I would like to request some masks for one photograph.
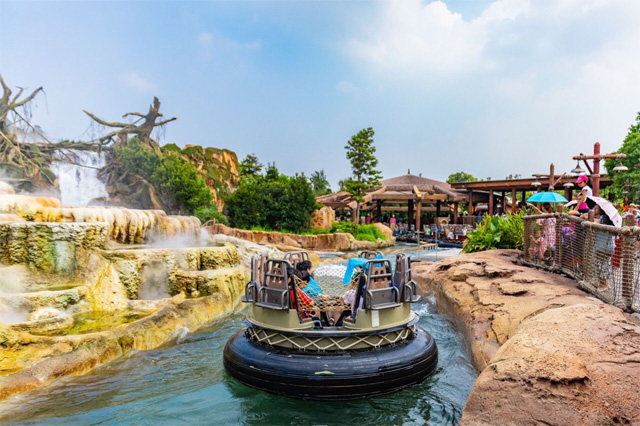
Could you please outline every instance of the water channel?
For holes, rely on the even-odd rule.
[[[472,366],[462,337],[448,319],[435,311],[435,301],[427,297],[423,303],[414,304],[414,310],[421,315],[419,325],[433,335],[439,347],[439,362],[437,372],[421,385],[390,395],[360,401],[324,403],[294,400],[257,391],[240,384],[225,373],[222,363],[222,352],[227,339],[242,326],[243,312],[236,313],[181,338],[156,350],[138,353],[102,366],[83,376],[63,379],[49,386],[8,399],[0,404],[0,421],[26,425],[113,424],[264,424],[268,425],[297,424],[319,425],[328,424],[365,424],[456,425],[477,374]]]

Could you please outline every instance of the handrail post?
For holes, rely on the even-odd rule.
[[[632,303],[633,286],[635,266],[636,241],[637,237],[632,231],[636,218],[630,215],[625,217],[625,225],[630,228],[625,228],[630,232],[625,232],[622,236],[622,285],[621,294],[622,302],[626,307],[630,307]]]
[[[558,269],[562,268],[563,251],[562,228],[562,222],[563,216],[561,212],[556,215],[555,230],[556,237],[555,240],[555,252],[554,267]],[[561,208],[559,206],[559,211]]]
[[[592,222],[588,220],[581,223],[585,233],[585,239],[584,243],[582,264],[584,269],[584,281],[588,287],[597,287],[597,284],[594,285],[595,249],[595,230],[590,226],[584,226]],[[592,210],[588,218],[592,219],[593,217]]]

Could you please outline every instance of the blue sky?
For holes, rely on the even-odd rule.
[[[118,120],[127,111],[146,111],[154,95],[160,98],[165,116],[179,118],[168,126],[160,143],[195,144],[232,149],[241,157],[254,152],[263,163],[274,162],[286,174],[324,169],[332,184],[350,175],[343,145],[360,129],[373,126],[380,167],[385,178],[411,172],[440,180],[461,169],[481,178],[546,172],[551,161],[562,172],[576,165],[570,158],[580,152],[590,152],[595,141],[601,142],[603,153],[617,149],[640,108],[640,2],[635,0],[297,1],[83,1],[0,1],[0,72],[10,86],[45,87],[46,97],[39,97],[32,118],[54,139],[90,139],[98,133],[81,110],[86,109],[107,120]]]

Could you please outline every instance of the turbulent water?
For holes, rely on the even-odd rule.
[[[65,150],[65,155],[59,155],[60,160],[52,163],[51,168],[58,178],[62,204],[65,206],[88,206],[92,199],[108,197],[106,186],[98,177],[98,169],[104,167],[105,163],[105,154],[91,151],[77,150]],[[67,161],[70,158],[74,164]]]
[[[436,373],[422,384],[390,395],[359,401],[326,403],[294,400],[261,392],[244,386],[226,374],[222,362],[223,348],[229,337],[242,327],[242,314],[236,314],[179,339],[180,343],[157,350],[138,353],[128,358],[109,363],[84,376],[68,379],[35,391],[12,398],[0,405],[0,421],[22,424],[68,425],[73,424],[229,424],[263,424],[270,425],[293,424],[314,425],[337,424],[363,424],[456,425],[476,376],[460,335],[446,318],[436,313],[431,299],[413,307],[421,316],[420,325],[433,335],[439,348],[439,363]]]

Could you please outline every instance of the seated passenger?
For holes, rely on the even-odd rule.
[[[306,287],[304,287],[304,291],[307,295],[313,299],[317,299],[321,295],[323,294],[323,290],[313,278],[313,267],[310,261],[305,260],[298,263],[298,264],[294,273],[303,282],[307,283]]]

